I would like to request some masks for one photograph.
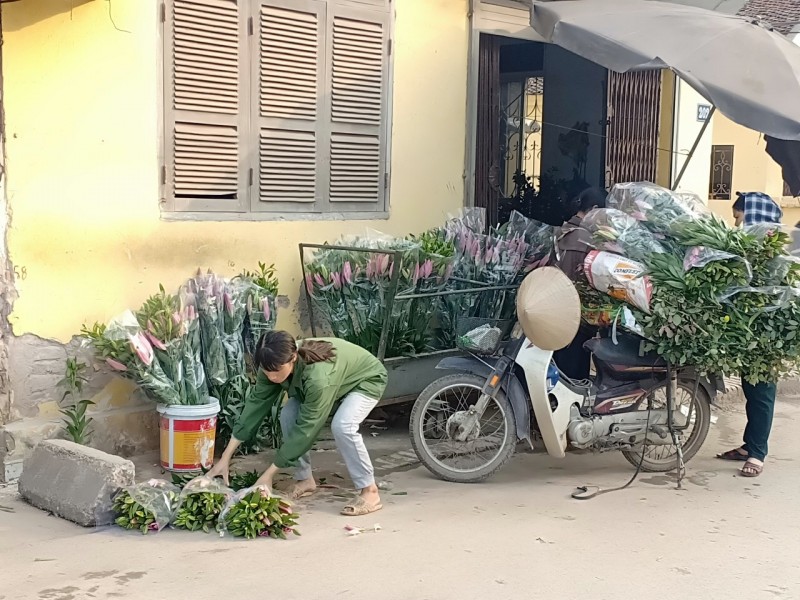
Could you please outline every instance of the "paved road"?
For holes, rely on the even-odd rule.
[[[84,531],[17,502],[9,489],[0,492],[0,504],[14,505],[16,513],[0,512],[0,600],[79,600],[108,598],[159,599],[279,598],[284,599],[485,599],[509,594],[514,598],[617,600],[621,598],[655,598],[776,600],[800,598],[800,524],[797,519],[800,470],[797,420],[800,416],[800,401],[783,399],[778,406],[771,457],[763,476],[756,481],[735,477],[735,466],[712,459],[714,452],[736,444],[742,425],[741,411],[720,414],[707,445],[690,466],[685,489],[677,492],[669,476],[643,475],[631,488],[586,502],[570,501],[569,494],[577,484],[618,485],[632,473],[622,456],[570,456],[559,462],[542,455],[520,454],[491,482],[470,487],[438,482],[418,468],[390,474],[394,489],[385,495],[386,510],[362,520],[345,519],[336,514],[343,500],[328,490],[303,507],[301,538],[286,542],[263,540],[249,542],[169,530],[155,536],[141,536],[112,529]],[[372,445],[384,444],[383,458],[402,452],[402,434],[370,439]],[[383,526],[380,531],[347,538],[343,525]]]

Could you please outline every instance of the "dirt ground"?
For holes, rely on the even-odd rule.
[[[620,455],[574,455],[560,461],[538,454],[520,452],[500,474],[485,484],[469,486],[443,483],[416,465],[403,429],[369,430],[368,440],[380,479],[393,487],[384,493],[384,511],[356,520],[337,515],[346,495],[345,471],[328,442],[313,456],[323,478],[342,489],[327,489],[300,507],[303,537],[284,542],[264,539],[251,542],[169,530],[147,537],[110,528],[84,530],[25,505],[16,498],[13,486],[0,490],[0,504],[14,508],[14,512],[0,512],[0,600],[173,599],[263,598],[298,599],[483,599],[505,595],[522,598],[615,600],[621,598],[657,598],[774,600],[800,598],[800,527],[797,504],[800,481],[797,428],[800,400],[782,397],[778,405],[770,456],[763,476],[754,480],[737,477],[734,465],[713,459],[714,452],[736,445],[744,422],[741,406],[721,412],[700,455],[691,462],[683,490],[677,491],[671,476],[643,474],[629,489],[582,502],[568,498],[576,485],[593,484],[610,487],[626,482],[633,470]],[[381,529],[349,538],[343,527],[348,524]],[[141,475],[158,474],[151,456],[137,462]],[[248,459],[241,467],[263,464],[264,456]]]

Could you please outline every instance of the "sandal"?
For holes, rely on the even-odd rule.
[[[380,503],[373,505],[368,504],[360,495],[344,506],[340,514],[347,516],[363,516],[377,511],[382,509],[382,504]]]
[[[299,486],[295,486],[290,493],[291,499],[296,501],[313,495],[317,492],[317,487],[310,490],[309,489],[301,490],[297,489]]]
[[[744,477],[752,478],[757,477],[763,472],[763,464],[759,465],[749,460],[748,459],[743,466],[740,471],[740,475]]]
[[[744,462],[748,460],[748,455],[739,452],[740,448],[736,448],[716,455],[716,458],[723,460],[734,461],[739,461]]]

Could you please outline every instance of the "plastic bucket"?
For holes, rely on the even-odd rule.
[[[210,468],[213,464],[217,418],[220,408],[219,402],[212,398],[208,404],[200,405],[158,405],[160,436],[160,460],[162,468],[174,472],[190,472]]]

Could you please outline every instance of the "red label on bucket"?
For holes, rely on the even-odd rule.
[[[164,416],[160,418],[161,448],[161,463],[164,468],[174,470],[197,470],[201,468],[211,468],[213,461],[214,443],[217,417],[194,419],[174,419]],[[170,422],[172,422],[172,431],[170,431]]]

